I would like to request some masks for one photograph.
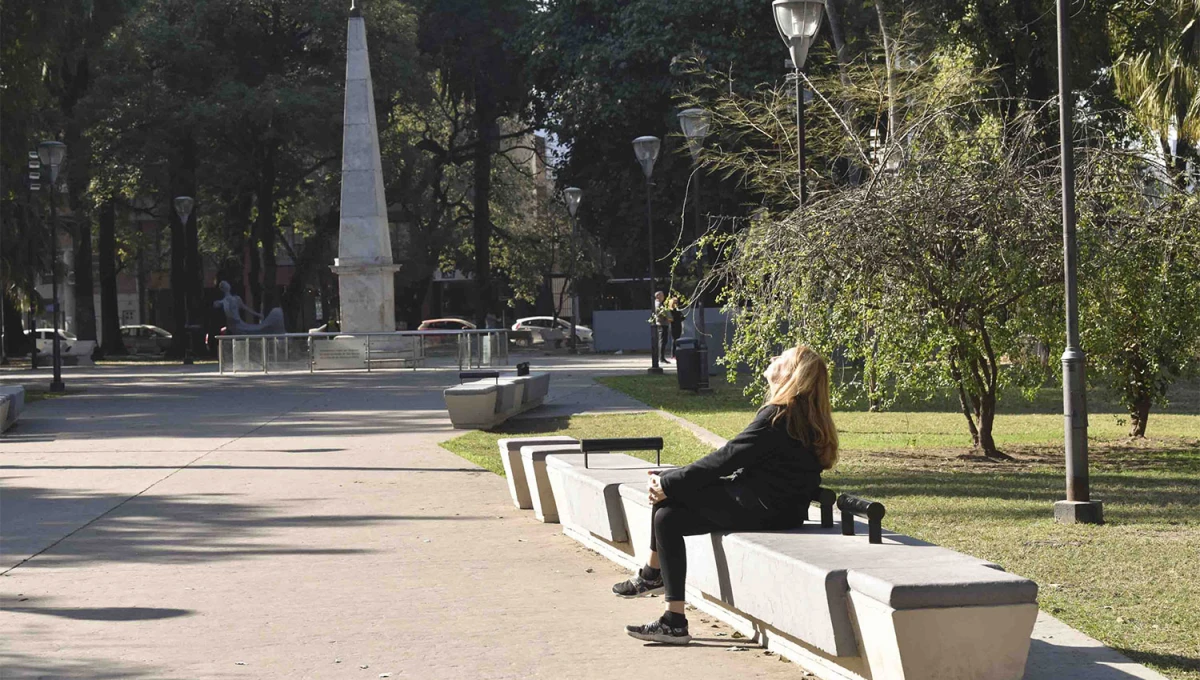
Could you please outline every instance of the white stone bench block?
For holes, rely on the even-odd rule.
[[[550,383],[550,373],[544,372],[531,372],[528,376],[519,376],[526,382],[526,391],[525,402],[530,403],[535,402],[539,404],[547,397]]]
[[[963,607],[941,607],[897,610],[862,593],[851,591],[850,598],[871,678],[882,680],[1020,680],[1024,675],[1031,635],[1038,611],[1037,603]]]
[[[563,443],[561,444],[526,446],[520,447],[521,464],[524,470],[526,482],[529,486],[530,496],[536,519],[545,523],[558,523],[560,519],[556,502],[546,468],[546,457],[550,454],[578,452],[579,447],[578,443]]]
[[[862,633],[864,652],[873,676],[909,680],[925,679],[934,680],[1020,680],[1024,671],[1037,612],[1037,584],[961,554],[962,560],[921,561],[894,559],[852,569],[848,575],[851,602]]]
[[[497,410],[500,388],[494,381],[477,381],[450,387],[443,392],[448,412],[453,426],[459,429],[487,429],[493,427],[504,419],[502,414],[498,417]]]
[[[538,437],[506,438],[498,440],[499,452],[504,466],[507,483],[515,506],[520,509],[532,509],[533,505],[530,493],[530,488],[521,459],[521,446],[557,445],[578,443],[576,439],[565,436],[544,436]]]
[[[629,538],[620,491],[621,484],[645,484],[649,471],[666,469],[635,457],[618,453],[601,453],[588,455],[589,468],[584,468],[584,453],[574,454],[555,454],[547,457],[546,468],[558,510],[560,522],[614,543],[627,543]]]
[[[23,411],[25,390],[23,386],[0,386],[0,432],[6,431],[16,423]]]
[[[496,408],[498,413],[503,414],[504,419],[516,414],[522,410],[523,400],[525,389],[525,384],[514,377],[503,377],[498,380],[499,388],[499,395]]]

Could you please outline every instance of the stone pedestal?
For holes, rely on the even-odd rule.
[[[395,331],[394,273],[399,269],[393,263],[382,172],[364,19],[355,10],[348,21],[341,199],[338,254],[333,271],[339,277],[340,325],[342,331],[352,333]]]
[[[399,269],[399,265],[342,265],[342,258],[337,258],[332,270],[339,278],[340,330],[347,333],[390,332],[396,330],[394,295],[394,274]]]

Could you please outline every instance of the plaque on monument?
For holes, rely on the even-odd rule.
[[[334,337],[312,337],[313,370],[361,369],[367,366],[367,337],[336,336]]]

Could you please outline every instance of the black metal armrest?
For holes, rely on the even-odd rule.
[[[824,528],[830,528],[834,526],[833,511],[837,496],[835,492],[821,486],[814,501],[820,504],[820,525]]]
[[[662,437],[648,437],[646,438],[608,438],[586,439],[580,441],[580,447],[584,455],[585,468],[589,467],[588,453],[603,453],[629,451],[654,450],[656,454],[656,465],[661,465],[661,452],[664,446]]]
[[[842,494],[837,500],[837,506],[841,513],[842,534],[850,536],[855,535],[853,516],[857,515],[868,519],[869,537],[869,542],[875,544],[882,543],[881,530],[881,521],[886,512],[885,506],[881,503],[846,494]]]
[[[477,380],[493,378],[497,380],[497,384],[501,374],[499,371],[469,371],[459,373],[460,384],[467,380]]]

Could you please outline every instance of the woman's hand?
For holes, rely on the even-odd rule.
[[[662,487],[659,473],[655,471],[650,471],[649,476],[648,485],[649,499],[652,504],[658,503],[664,501],[667,497]]]

